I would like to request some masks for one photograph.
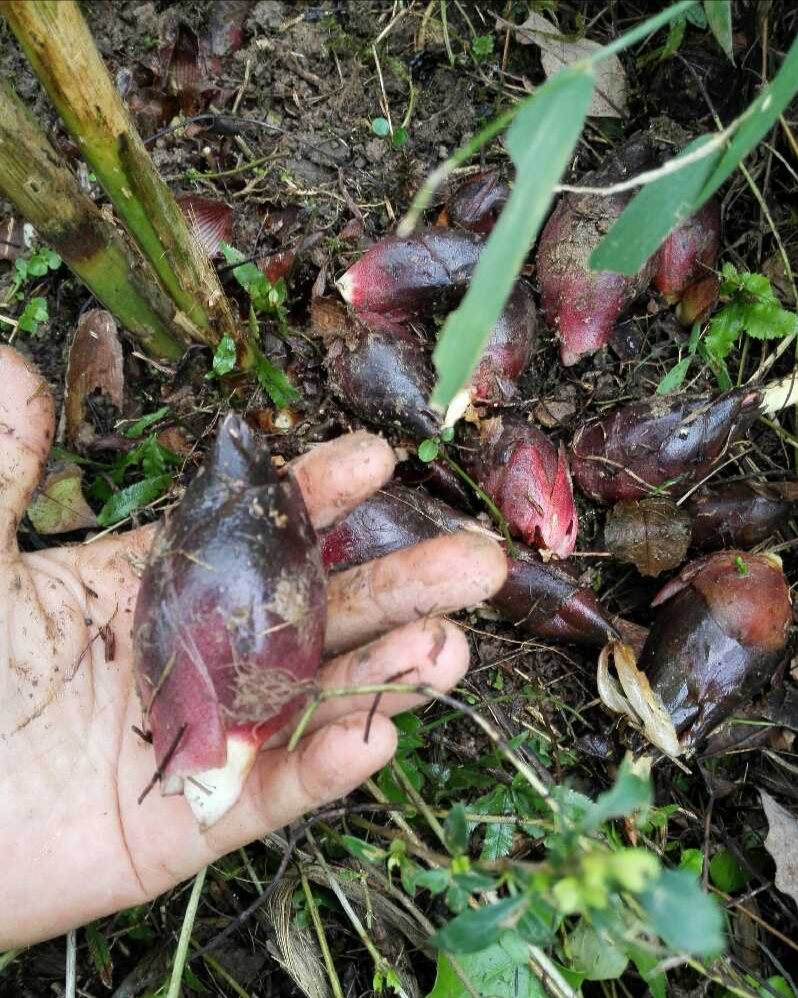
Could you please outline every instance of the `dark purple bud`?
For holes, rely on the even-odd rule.
[[[778,557],[731,550],[718,552],[688,564],[657,596],[652,604],[659,608],[638,664],[669,712],[683,746],[696,744],[733,711],[745,704],[772,677],[782,661],[792,614],[789,590]]]
[[[450,196],[443,214],[443,223],[478,234],[487,235],[492,229],[510,194],[510,187],[493,171],[486,171],[473,176],[458,187]]]
[[[313,305],[313,326],[323,334],[328,347],[325,365],[331,390],[353,413],[365,420],[386,428],[398,428],[418,438],[435,437],[440,429],[440,418],[430,407],[427,401],[432,390],[433,376],[427,355],[416,336],[403,325],[378,314],[363,313],[357,316],[348,313],[346,308],[335,302],[319,299]]]
[[[684,507],[692,520],[692,542],[695,547],[705,550],[727,547],[752,548],[768,538],[794,515],[798,506],[798,482],[771,482],[741,481],[704,486],[688,500]]]
[[[164,794],[184,793],[201,825],[213,825],[236,801],[261,744],[289,721],[316,674],[322,653],[326,611],[325,579],[319,548],[300,490],[291,477],[278,479],[268,451],[236,414],[226,416],[211,451],[177,509],[163,521],[156,536],[142,580],[134,618],[134,646],[137,688],[152,736]]]
[[[417,311],[430,312],[449,309],[463,295],[478,261],[484,243],[477,235],[441,227],[433,227],[405,238],[387,237],[372,245],[358,261],[346,271],[337,284],[343,299],[359,312],[389,313],[399,317],[407,317]]]
[[[598,501],[611,503],[620,500],[641,498],[656,492],[679,497],[700,479],[726,451],[729,444],[743,435],[760,414],[760,393],[747,389],[738,389],[716,398],[684,399],[653,398],[632,403],[618,408],[578,431],[573,441],[571,459],[572,474],[581,489]]]

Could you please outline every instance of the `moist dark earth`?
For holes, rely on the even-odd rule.
[[[176,367],[152,365],[124,333],[125,389],[122,411],[100,395],[91,400],[88,417],[107,448],[124,445],[114,427],[169,404],[172,426],[164,441],[185,458],[173,498],[196,471],[218,412],[232,404],[266,437],[274,453],[289,460],[315,444],[368,424],[329,395],[323,367],[324,346],[310,328],[310,299],[335,292],[334,282],[370,243],[393,231],[425,177],[491,119],[544,81],[539,51],[496,24],[496,15],[519,24],[527,14],[527,4],[261,3],[244,4],[243,45],[222,59],[189,109],[170,105],[153,66],[182,23],[207,38],[214,12],[212,2],[86,2],[81,5],[103,57],[129,102],[154,161],[175,194],[200,194],[225,201],[235,209],[232,244],[253,260],[289,251],[297,257],[287,276],[287,323],[260,322],[263,352],[288,373],[302,397],[280,414],[253,380],[244,376],[209,382],[210,351],[197,345]],[[728,849],[749,874],[729,911],[735,963],[759,983],[794,964],[798,922],[794,903],[773,887],[774,865],[761,846],[767,830],[756,789],[765,789],[789,808],[796,808],[794,733],[798,728],[792,654],[751,716],[772,719],[761,726],[726,730],[686,772],[664,763],[654,770],[659,802],[679,805],[669,825],[668,850]],[[472,643],[473,666],[461,692],[507,737],[531,732],[527,748],[552,779],[593,795],[608,787],[624,752],[625,733],[597,701],[594,653],[571,645],[521,639],[514,628],[480,612],[461,616]],[[565,180],[595,169],[619,141],[661,117],[694,135],[734,118],[776,70],[795,33],[795,11],[779,3],[763,5],[734,3],[736,68],[732,68],[709,33],[689,25],[677,57],[645,61],[654,43],[621,54],[628,82],[629,117],[589,119]],[[555,338],[542,323],[535,354],[508,409],[531,419],[555,441],[568,443],[581,422],[613,404],[647,396],[682,354],[688,335],[653,291],[637,300],[605,348],[572,369],[560,366]],[[318,949],[293,865],[273,900],[215,953],[219,968],[197,961],[185,993],[284,995],[329,994],[327,980],[302,967],[302,948]],[[794,265],[798,262],[794,151],[786,132],[798,133],[794,106],[746,163],[773,224],[739,172],[722,189],[722,261],[767,274],[788,294],[774,228]],[[179,890],[148,906],[95,923],[95,935],[109,941],[112,965],[102,980],[96,942],[79,937],[79,994],[152,995],[168,973],[187,895]],[[604,556],[603,512],[579,494],[580,541],[572,561],[609,610],[645,626],[651,621],[650,600],[662,585]],[[38,364],[61,405],[69,347],[80,313],[97,304],[64,267],[24,288],[47,299],[50,318],[34,335],[18,334],[14,344]],[[197,943],[208,942],[248,905],[256,893],[251,873],[267,879],[277,866],[283,839],[250,846],[246,861],[233,856],[210,875],[194,932]],[[435,963],[376,882],[350,896],[378,947],[426,996],[435,980]],[[373,964],[308,853],[302,853],[345,995],[371,994]],[[0,27],[0,67],[94,199],[103,198],[4,23]],[[794,478],[796,443],[791,413],[782,436],[757,423],[741,456],[723,468],[723,477]],[[64,976],[63,939],[24,951],[0,975],[0,995],[32,996],[61,992]],[[563,33],[576,33],[589,21],[588,36],[606,43],[652,12],[643,3],[611,2],[605,5],[559,3],[557,13]],[[490,746],[464,717],[433,728],[420,753],[429,771],[473,762]],[[450,179],[450,187],[484,167],[514,176],[502,140],[495,140]],[[796,528],[792,522],[773,538],[789,579],[795,579]],[[732,355],[730,369],[744,381],[771,348],[752,340],[747,356]],[[672,974],[673,993],[697,995],[718,987],[682,968]],[[372,122],[388,116],[408,133],[403,145],[375,133]],[[690,391],[713,390],[712,373],[694,365]],[[243,293],[219,260],[225,288],[247,315]],[[399,431],[387,431],[400,456],[411,458],[415,445]],[[623,980],[633,995],[647,992],[641,977],[630,971]],[[13,266],[0,261],[0,298],[11,285]],[[27,524],[21,542],[30,550],[46,542]],[[433,223],[447,197],[444,186],[426,214]],[[426,900],[428,917],[446,915],[441,902]],[[431,346],[440,317],[420,329]],[[488,39],[485,56],[473,57],[475,37]],[[334,843],[329,854],[341,865],[352,864]],[[523,272],[537,288],[533,253]],[[790,372],[790,350],[771,373]],[[216,116],[186,125],[184,119],[200,112]],[[444,712],[433,706],[422,715],[428,722]],[[535,856],[521,841],[515,854]],[[12,207],[0,200],[0,222]]]

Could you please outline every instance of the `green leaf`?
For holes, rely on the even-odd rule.
[[[718,148],[712,153],[643,187],[633,199],[592,254],[589,263],[593,270],[618,272],[630,276],[636,274],[678,224],[693,213],[697,199],[721,157],[723,150]],[[689,144],[672,162],[677,162],[708,143],[711,137],[704,135]]]
[[[170,488],[171,478],[168,474],[162,474],[152,478],[146,478],[112,495],[105,504],[98,515],[97,519],[99,524],[105,528],[123,520],[137,510],[147,505],[162,495]]]
[[[409,134],[407,129],[403,127],[398,127],[393,133],[391,141],[396,148],[400,148],[408,142],[409,138]]]
[[[477,953],[459,956],[458,962],[478,993],[493,998],[546,998],[546,992],[531,971],[526,960],[521,963],[513,950],[500,944],[494,944]],[[462,982],[445,953],[439,953],[434,987],[426,998],[466,998],[467,993]]]
[[[574,969],[584,974],[587,980],[595,981],[617,979],[624,971],[628,963],[628,957],[614,942],[599,933],[582,918],[568,939],[568,945]]]
[[[389,135],[391,129],[389,123],[385,117],[375,117],[371,123],[371,130],[378,137],[383,138]]]
[[[512,823],[502,823],[492,822],[485,825],[485,830],[480,858],[487,861],[498,859],[508,855],[512,847],[515,827]]]
[[[471,50],[474,57],[477,62],[481,62],[490,58],[494,50],[494,39],[493,35],[478,35],[473,38],[471,45]]]
[[[414,882],[416,886],[429,890],[433,894],[437,894],[441,893],[449,887],[451,882],[451,877],[448,870],[440,869],[427,869],[417,874],[414,878]]]
[[[647,951],[630,946],[627,950],[632,961],[651,991],[653,998],[667,998],[667,978],[663,972],[654,973],[655,968],[659,966],[661,961],[659,957]]]
[[[693,6],[685,12],[685,17],[687,21],[702,30],[706,29],[708,25],[706,15],[701,6],[696,5]]]
[[[731,0],[704,0],[704,9],[708,26],[723,50],[733,63],[732,22]]]
[[[737,861],[729,850],[724,848],[715,854],[709,864],[709,874],[713,884],[727,894],[731,894],[739,890],[747,884],[751,876]]]
[[[737,303],[729,303],[720,310],[710,321],[702,346],[709,356],[716,360],[722,360],[726,358],[739,338],[743,330],[744,315]]]
[[[511,926],[512,921],[518,916],[526,901],[523,897],[505,899],[473,910],[465,911],[448,923],[431,937],[430,942],[433,946],[454,953],[473,953],[482,950],[496,942],[503,931]]]
[[[298,400],[300,395],[283,372],[263,356],[259,356],[255,365],[255,371],[259,382],[277,407],[283,408]]]
[[[655,931],[670,948],[679,952],[709,957],[717,955],[724,949],[723,918],[721,910],[711,897],[702,891],[695,877],[686,870],[664,870],[657,881],[638,898],[647,914]]]
[[[440,438],[443,442],[450,443],[454,438],[454,428],[451,426],[444,426],[440,432]]]
[[[686,18],[677,18],[669,27],[669,32],[665,44],[660,51],[659,57],[661,62],[667,59],[677,52],[680,47],[684,37],[686,29]]]
[[[34,335],[38,331],[39,325],[49,319],[48,307],[46,299],[42,297],[33,297],[28,302],[18,320],[18,328],[23,331]]]
[[[163,419],[169,411],[169,405],[160,408],[154,412],[144,416],[123,431],[124,436],[131,438],[137,438],[141,436],[143,432]]]
[[[235,368],[237,357],[236,346],[233,338],[229,335],[224,335],[217,346],[214,355],[212,365],[212,371],[207,374],[205,378],[220,377],[229,373]]]
[[[454,855],[462,855],[467,851],[469,836],[469,830],[465,815],[465,807],[463,803],[458,801],[450,810],[444,824],[444,833],[448,849]]]
[[[558,182],[577,142],[593,92],[594,76],[590,69],[563,69],[544,84],[519,110],[507,134],[506,143],[516,168],[516,178],[513,190],[484,249],[468,290],[459,308],[447,318],[433,356],[439,379],[432,395],[433,404],[445,408],[460,389],[467,383],[481,356],[531,245],[536,238],[551,203],[554,185]]]
[[[372,864],[381,862],[388,856],[387,852],[356,837],[348,835],[341,835],[341,842],[347,850],[356,858],[363,862]]]
[[[687,848],[682,851],[679,863],[679,868],[688,871],[697,879],[701,877],[703,869],[704,857],[703,850],[696,848]]]
[[[585,816],[582,827],[586,830],[594,830],[607,820],[630,815],[635,811],[649,807],[652,802],[652,790],[650,778],[635,772],[635,765],[627,755],[621,764],[616,782],[612,788],[600,795]]]
[[[688,354],[679,361],[661,380],[657,386],[655,394],[660,395],[664,395],[677,390],[680,388],[687,374],[692,361],[692,355]]]
[[[422,441],[419,445],[417,451],[417,455],[420,461],[427,463],[434,461],[437,457],[439,452],[439,444],[437,440],[433,438],[429,438]]]
[[[694,210],[698,209],[725,181],[754,147],[759,143],[791,101],[798,90],[798,37],[791,45],[779,71],[770,84],[764,89],[743,114],[744,120],[733,136],[722,158],[709,178],[694,205]]]
[[[92,961],[103,985],[108,988],[112,988],[113,965],[109,947],[106,938],[97,927],[97,923],[92,922],[85,926],[85,935]]]

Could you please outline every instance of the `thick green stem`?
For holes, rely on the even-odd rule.
[[[73,175],[61,164],[55,151],[7,82],[0,83],[0,192],[10,200],[100,301],[142,345],[149,353],[167,360],[181,357],[188,338],[174,318],[175,308],[149,269],[95,205],[80,189]]]
[[[214,345],[226,332],[240,341],[230,306],[208,257],[201,251],[172,195],[155,168],[99,54],[75,0],[0,0],[0,7],[62,119],[132,237],[136,241],[178,310],[177,318],[191,338]]]

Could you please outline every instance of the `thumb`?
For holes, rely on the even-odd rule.
[[[54,429],[54,404],[49,388],[35,367],[14,349],[0,345],[0,560],[6,554],[15,551],[17,527],[27,507],[30,497],[38,482],[51,445]]]

